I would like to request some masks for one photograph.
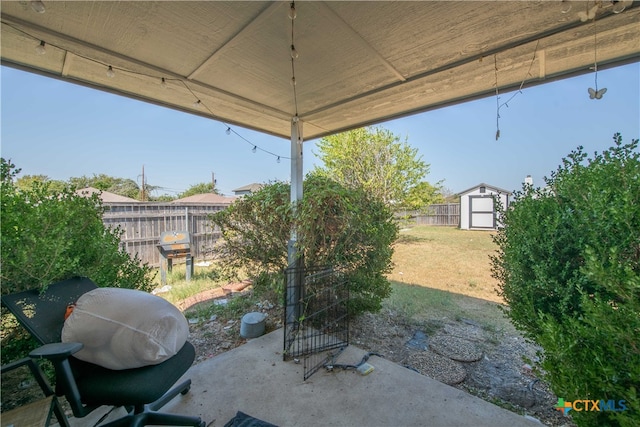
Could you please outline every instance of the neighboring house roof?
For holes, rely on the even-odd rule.
[[[202,193],[175,200],[170,203],[179,203],[177,204],[186,203],[213,204],[230,204],[234,202],[237,198],[235,197],[223,196],[213,193]]]
[[[250,192],[252,193],[258,191],[264,187],[264,184],[257,183],[253,183],[238,188],[233,190],[231,190],[235,193],[243,193]]]
[[[98,193],[100,198],[103,203],[129,203],[134,202],[139,203],[140,201],[135,199],[123,196],[113,193],[106,191],[100,190],[93,187],[87,187],[82,189],[76,190],[76,194],[82,196],[89,197],[94,194]]]
[[[473,191],[480,187],[485,187],[493,190],[496,192],[508,195],[512,195],[512,192],[495,186],[484,183],[480,183],[470,188],[456,194],[457,196],[461,196],[468,193]]]

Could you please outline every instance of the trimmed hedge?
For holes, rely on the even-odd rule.
[[[579,426],[640,426],[640,403],[638,399],[640,384],[640,157],[637,140],[623,145],[621,134],[614,134],[614,146],[588,159],[581,146],[565,158],[562,165],[545,180],[548,187],[542,189],[525,186],[509,209],[503,212],[504,226],[494,238],[499,248],[497,256],[492,258],[493,274],[500,281],[499,292],[508,305],[507,313],[514,325],[544,349],[541,360],[541,367],[554,392],[566,401],[585,400],[624,401],[625,411],[569,411]]]

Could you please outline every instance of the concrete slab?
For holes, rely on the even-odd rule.
[[[210,426],[223,426],[239,411],[280,426],[492,426],[539,426],[541,425],[516,414],[379,357],[371,356],[368,362],[376,369],[365,377],[352,370],[335,369],[332,373],[322,369],[303,382],[303,365],[282,361],[283,330],[279,329],[227,352],[193,366],[185,375],[194,382],[188,395],[178,397],[165,406],[164,411],[199,416]],[[354,346],[350,346],[338,357],[337,364],[357,364],[367,352]]]

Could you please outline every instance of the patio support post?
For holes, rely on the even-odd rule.
[[[294,274],[287,274],[287,294],[286,315],[287,323],[295,323],[302,315],[302,309],[301,298],[303,294],[302,284],[303,273],[302,269],[303,265],[303,260],[299,257],[296,246],[297,236],[295,226],[292,226],[290,238],[288,245],[288,266]],[[301,200],[303,195],[303,162],[302,153],[303,149],[302,128],[302,123],[296,115],[291,119],[291,175],[290,198],[293,209],[295,210],[297,202]]]

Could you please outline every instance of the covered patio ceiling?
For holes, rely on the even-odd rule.
[[[291,2],[278,1],[1,1],[1,50],[2,64],[179,110],[289,139],[293,115],[303,121],[305,140],[433,109],[502,92],[589,72],[597,61],[599,69],[640,60],[640,9],[637,1],[530,1],[425,1],[419,2],[299,1],[294,4],[296,18],[290,20]],[[292,59],[293,48],[299,57]]]

